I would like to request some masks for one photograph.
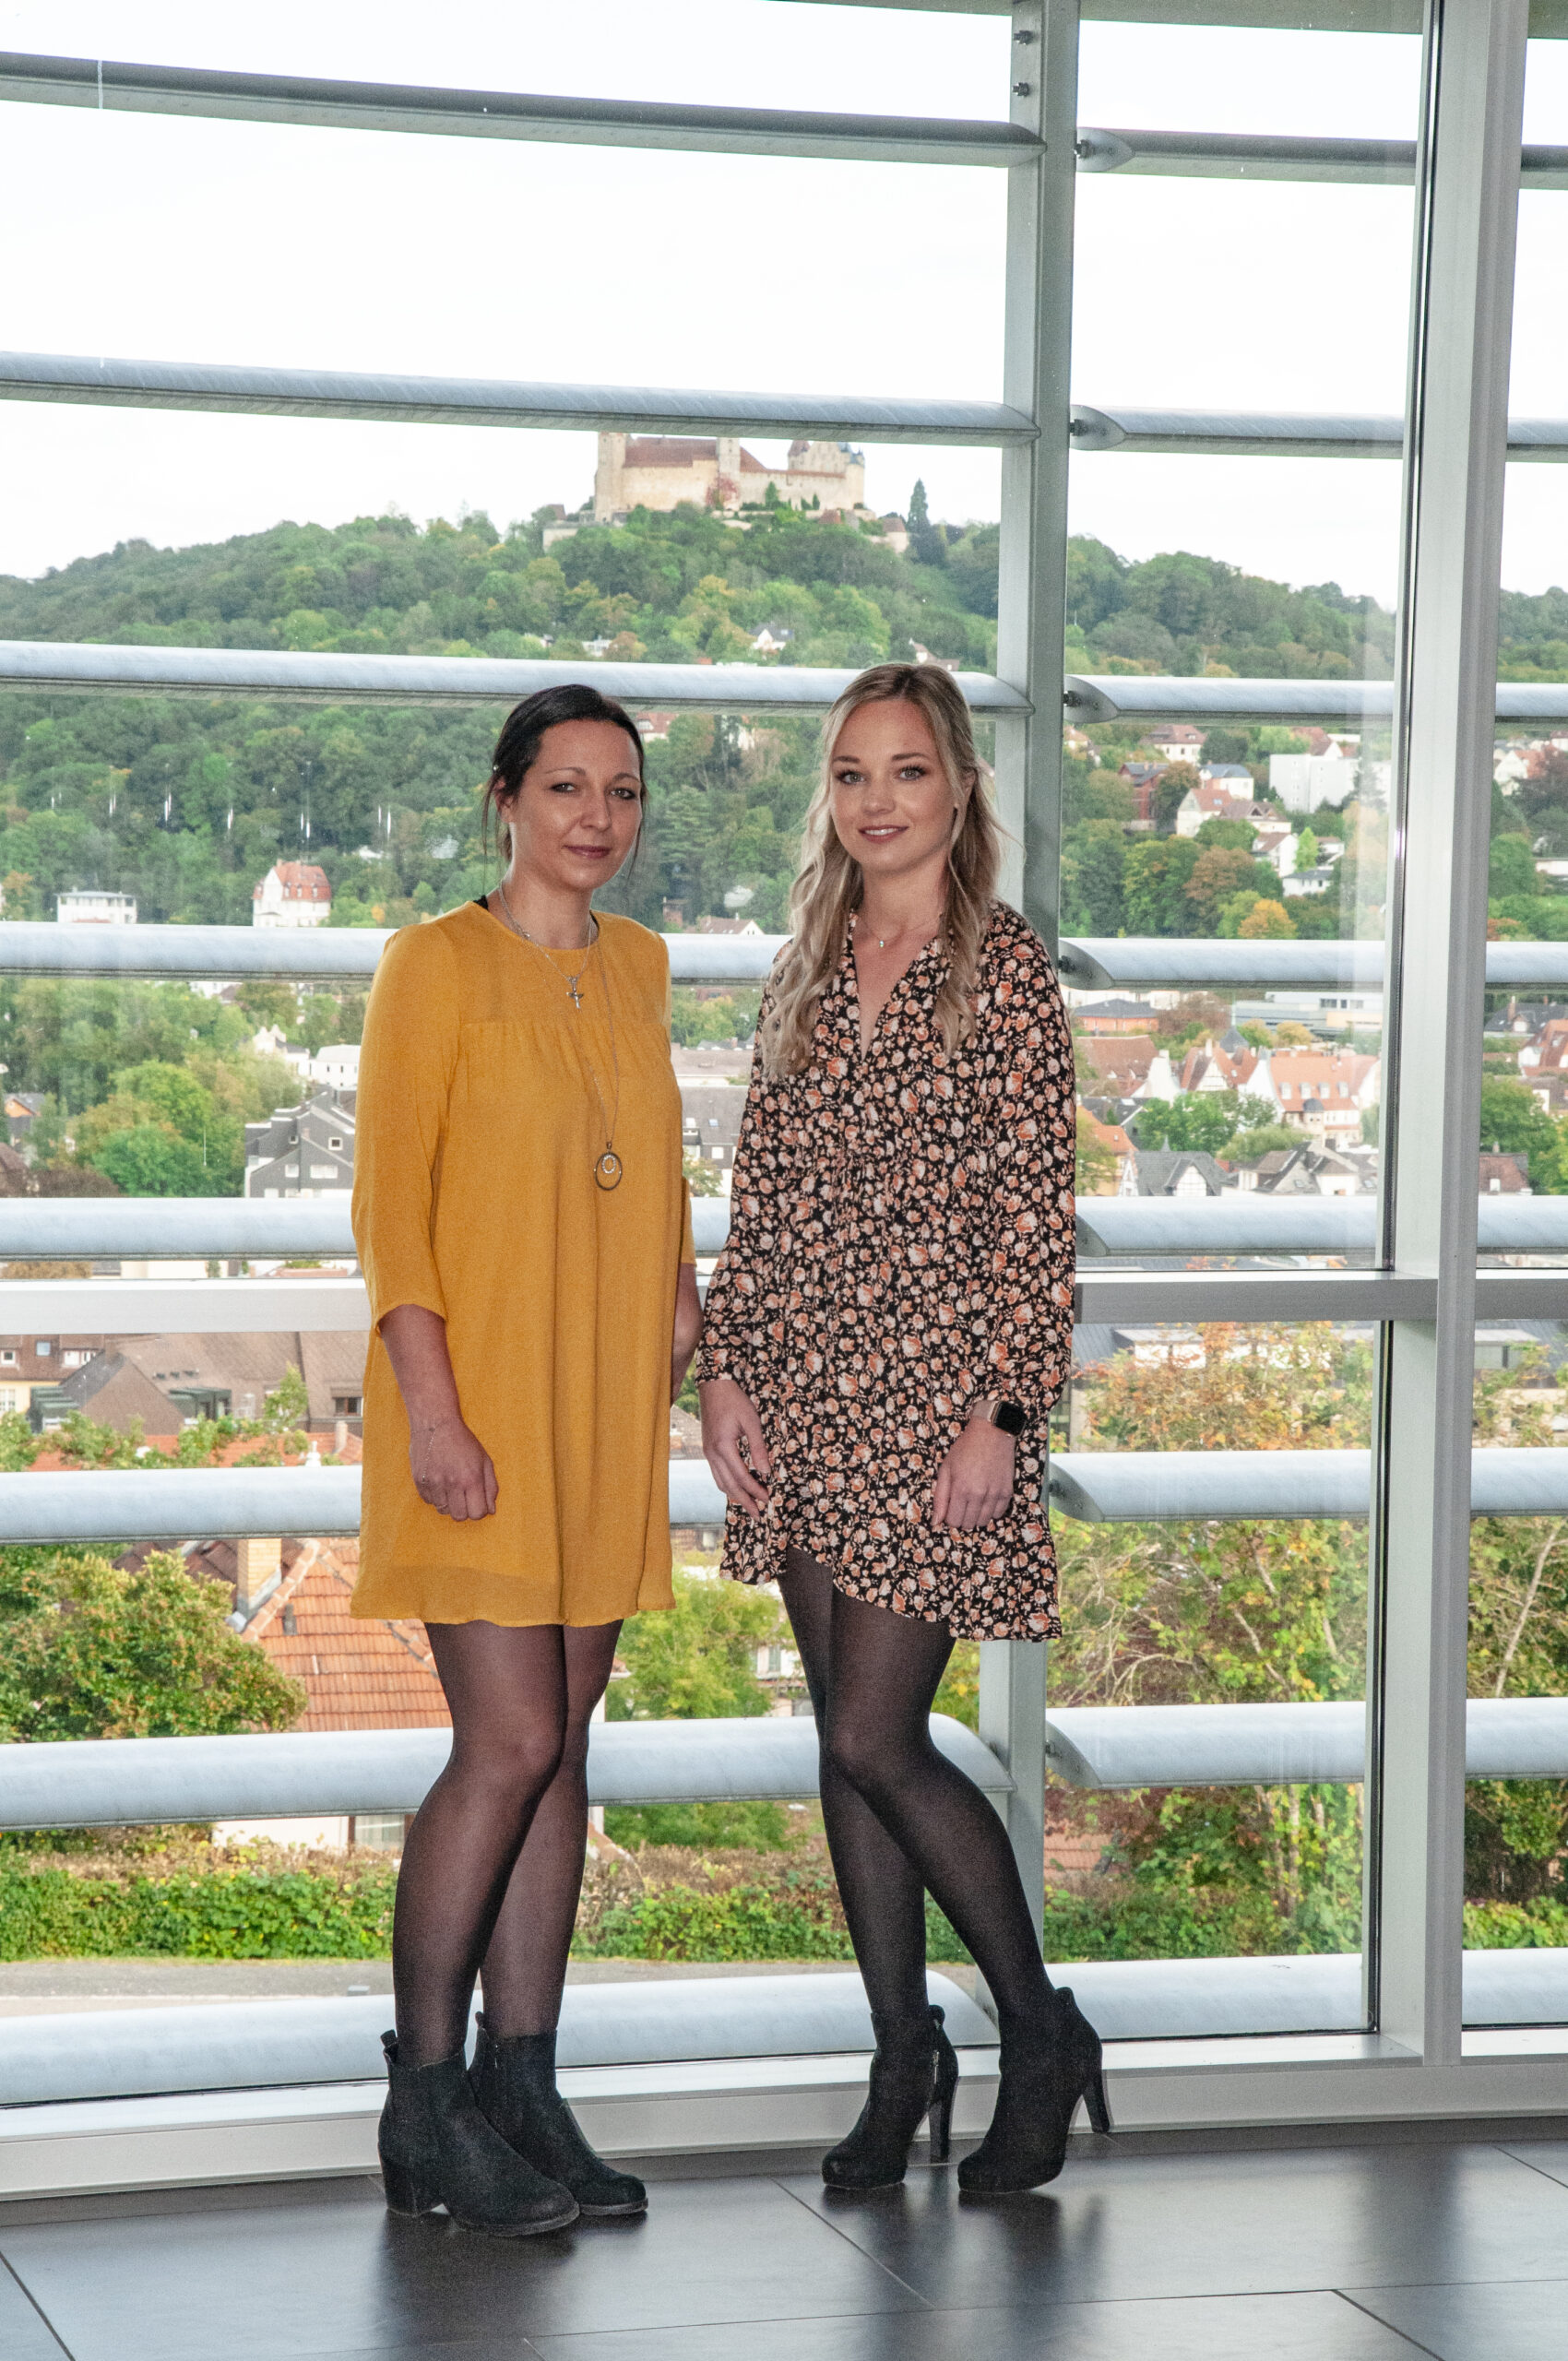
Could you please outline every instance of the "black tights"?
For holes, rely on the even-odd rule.
[[[608,1683],[621,1625],[505,1627],[474,1622],[426,1627],[454,1726],[452,1754],[408,1831],[398,1888],[393,1940],[393,1970],[400,2057],[421,2066],[450,2057],[465,2045],[475,1975],[482,1970],[486,2019],[497,2036],[549,2032],[556,2025],[583,1871],[588,1812],[587,1763],[589,1719]]]
[[[840,1895],[872,2009],[891,2021],[907,2023],[926,2006],[924,1891],[932,1892],[979,1964],[997,2007],[1003,2033],[1029,2035],[1049,2019],[1051,1985],[1004,1823],[979,1788],[940,1752],[930,1738],[928,1714],[954,1643],[947,1630],[837,1593],[826,1568],[800,1551],[789,1551],[780,1584],[815,1712],[821,1744],[821,1806]]]

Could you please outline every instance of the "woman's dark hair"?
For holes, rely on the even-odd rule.
[[[500,859],[511,860],[511,833],[500,807],[516,794],[539,756],[543,735],[557,724],[576,721],[607,722],[625,732],[635,747],[645,814],[647,801],[644,748],[637,726],[624,706],[586,683],[573,682],[538,691],[513,707],[499,734],[481,805],[486,832],[493,820]]]

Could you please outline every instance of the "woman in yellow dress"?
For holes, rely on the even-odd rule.
[[[668,1410],[701,1327],[671,1061],[668,955],[658,935],[590,905],[635,850],[646,804],[641,740],[625,710],[586,685],[542,691],[517,706],[502,730],[486,793],[508,865],[501,886],[481,901],[394,936],[380,964],[367,1011],[359,1088],[353,1225],[374,1323],[365,1379],[362,1528],[355,1614],[423,1620],[453,1719],[452,1757],[408,1831],[392,1945],[397,2032],[385,2037],[390,2086],[379,2142],[389,2205],[419,2213],[442,2204],[464,2225],[512,2236],[561,2227],[577,2216],[640,2212],[645,2189],[593,2154],[555,2089],[555,2031],[586,1849],[588,1724],[606,1688],[624,1617],[672,1605],[668,1514]],[[477,1974],[485,2001],[472,2072],[464,2053]]]

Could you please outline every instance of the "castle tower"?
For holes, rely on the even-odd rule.
[[[626,433],[600,432],[598,438],[598,457],[594,490],[594,515],[596,521],[604,522],[626,507],[624,483],[627,438]]]

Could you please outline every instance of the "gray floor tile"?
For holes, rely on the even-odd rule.
[[[743,2361],[1415,2361],[1410,2343],[1331,2291],[1311,2293],[1032,2308],[1027,2311],[964,2310],[814,2322],[805,2340],[800,2323],[766,2322],[747,2329]],[[539,2339],[540,2361],[738,2361],[733,2329],[684,2330],[641,2334]]]
[[[1139,2158],[1107,2156],[1074,2164],[1050,2189],[1002,2202],[962,2201],[950,2175],[924,2175],[871,2200],[845,2199],[803,2177],[785,2184],[938,2308],[1426,2284],[1439,2281],[1561,2278],[1568,2253],[1568,2190],[1495,2148],[1408,2148]]]
[[[457,2343],[586,2332],[920,2308],[919,2300],[874,2260],[772,2182],[759,2179],[663,2184],[647,2219],[520,2241],[492,2240],[461,2232],[441,2216],[412,2223],[386,2215],[377,2191],[320,2210],[307,2201],[235,2210],[23,2225],[5,2230],[3,2253],[77,2361],[318,2361],[329,2356]]]
[[[1541,2173],[1568,2185],[1568,2142],[1558,2141],[1513,2141],[1506,2142],[1506,2153]]]
[[[1568,2280],[1537,2281],[1513,2284],[1443,2284],[1358,2291],[1355,2300],[1371,2313],[1392,2325],[1440,2361],[1562,2361],[1568,2353]]]
[[[0,2262],[0,2353],[6,2361],[65,2361],[63,2349],[22,2288]]]

